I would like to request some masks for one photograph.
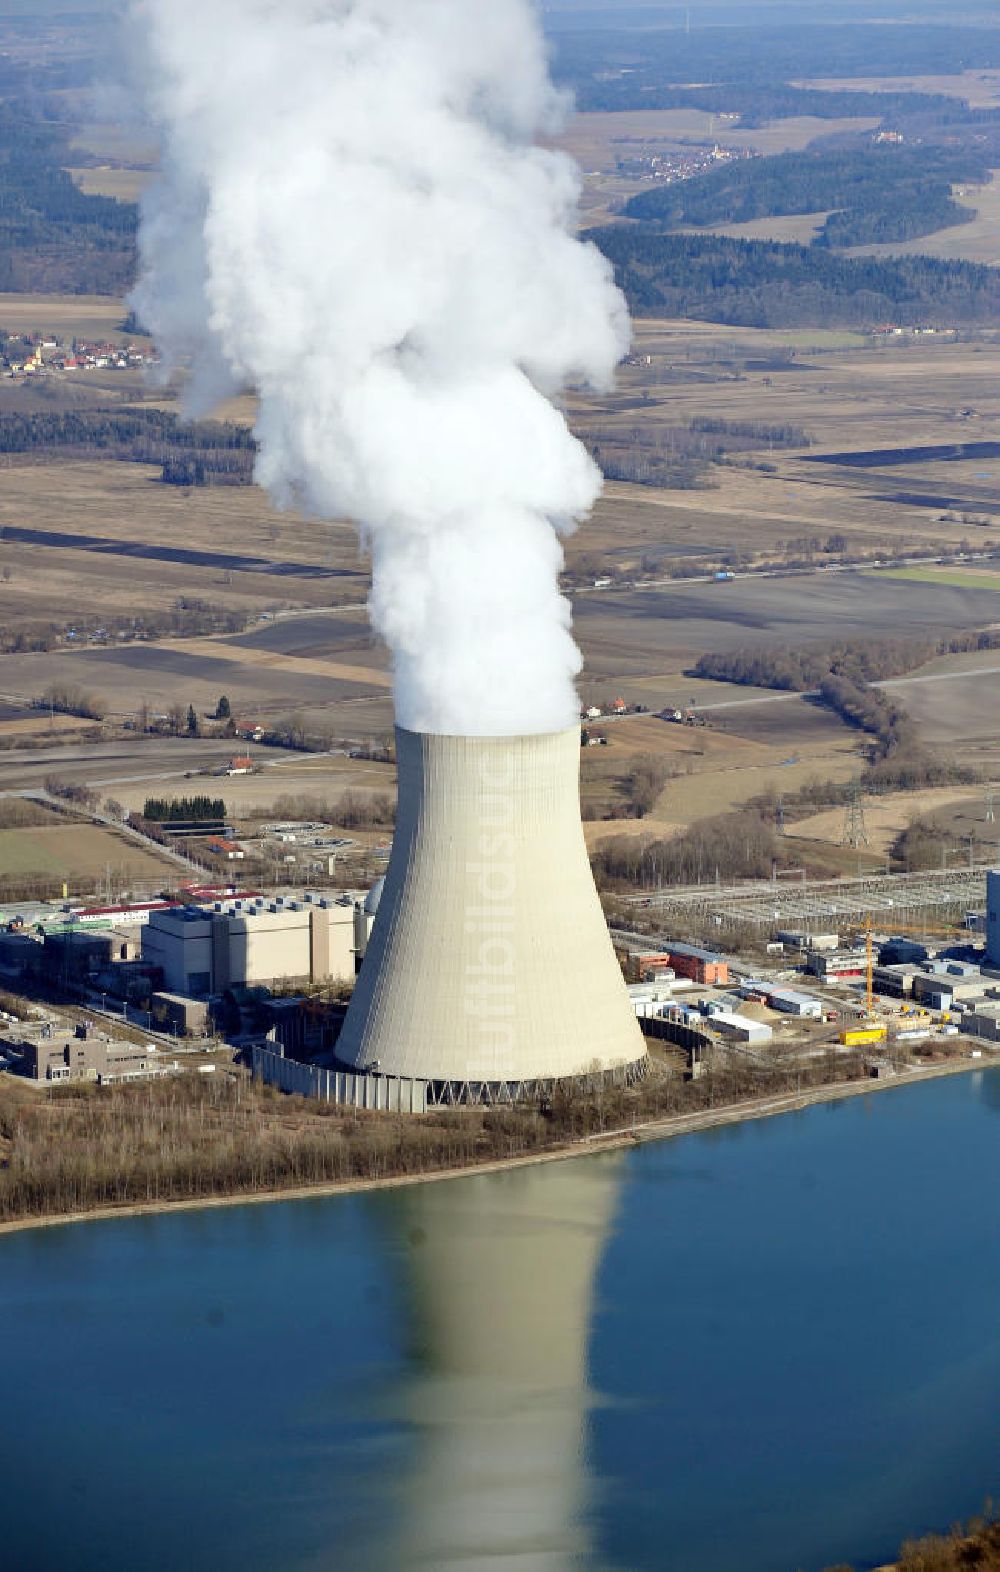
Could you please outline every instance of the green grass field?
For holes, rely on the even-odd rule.
[[[101,826],[61,826],[20,828],[0,831],[0,874],[24,876],[33,875],[62,879],[72,883],[74,879],[100,877],[109,867],[114,874],[139,879],[152,879],[166,875],[172,865]]]
[[[886,570],[873,570],[865,576],[906,580],[964,588],[1000,590],[1000,574],[967,569],[935,567],[914,567]]]

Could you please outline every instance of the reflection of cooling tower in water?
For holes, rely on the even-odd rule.
[[[405,1414],[416,1428],[415,1463],[401,1505],[397,1567],[561,1572],[579,1564],[587,1549],[585,1431],[588,1402],[588,1343],[597,1266],[616,1200],[621,1164],[617,1155],[415,1188],[394,1200],[409,1236],[408,1264],[418,1371]]]
[[[580,738],[576,727],[563,732],[514,738],[429,735],[398,729],[399,813],[392,854],[375,925],[337,1051],[339,1060],[355,1068],[429,1080],[447,1097],[488,1097],[513,1092],[527,1083],[599,1072],[631,1076],[645,1063],[645,1047],[627,996],[592,878],[581,826],[578,794]]]

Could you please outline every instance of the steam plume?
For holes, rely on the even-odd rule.
[[[192,366],[188,412],[203,413],[228,392],[250,385],[260,394],[258,479],[280,505],[297,505],[321,518],[353,518],[373,556],[372,620],[394,654],[398,718],[412,730],[498,735],[558,729],[574,721],[579,658],[559,584],[560,538],[596,501],[601,477],[549,398],[572,376],[605,385],[627,343],[626,311],[602,256],[572,236],[578,189],[576,170],[563,155],[533,145],[537,135],[555,129],[565,106],[548,78],[541,34],[528,0],[132,0],[146,55],[143,95],[163,143],[163,176],[144,201],[137,308],[171,365]]]

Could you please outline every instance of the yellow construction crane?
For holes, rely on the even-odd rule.
[[[874,968],[873,921],[870,911],[866,916],[865,923],[866,969],[866,1020],[872,1020],[874,1012],[874,988],[873,984]]]
[[[887,1031],[885,1024],[875,1015],[874,984],[874,922],[872,912],[867,912],[863,926],[865,949],[866,1007],[864,1020],[843,1034],[842,1040],[853,1045],[885,1038]],[[924,928],[894,921],[890,924],[895,932],[924,932]]]
[[[865,946],[866,1002],[865,1019],[843,1034],[841,1040],[853,1045],[885,1038],[887,1031],[885,1023],[879,1020],[875,1013],[874,986],[874,915],[869,911],[865,917],[863,928]],[[926,938],[927,924],[910,924],[891,919],[887,925],[896,933],[920,934]]]

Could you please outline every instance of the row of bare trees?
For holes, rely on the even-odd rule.
[[[421,1173],[524,1155],[600,1132],[620,1130],[635,1122],[710,1109],[756,1097],[860,1078],[865,1073],[860,1059],[834,1054],[801,1065],[762,1067],[746,1062],[722,1062],[691,1083],[676,1074],[658,1073],[636,1088],[562,1089],[545,1105],[476,1110],[440,1110],[421,1119],[363,1113],[283,1096],[233,1075],[199,1076],[105,1089],[81,1086],[56,1089],[46,1100],[22,1101],[0,1082],[0,1148],[8,1152],[0,1168],[0,1221],[123,1206],[256,1192],[300,1186]]]

